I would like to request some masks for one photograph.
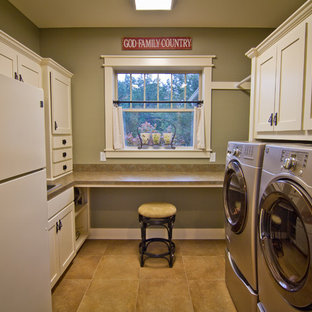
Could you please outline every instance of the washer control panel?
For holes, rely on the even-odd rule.
[[[305,152],[288,150],[282,150],[281,155],[280,161],[281,163],[281,171],[283,172],[287,172],[292,173],[296,175],[301,176],[304,172],[307,165],[309,154]]]

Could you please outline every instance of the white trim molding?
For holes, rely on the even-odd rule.
[[[173,233],[173,239],[225,239],[225,233],[224,228],[174,228]],[[139,228],[90,228],[89,239],[141,239],[141,233]],[[148,237],[166,237],[166,229],[148,229],[147,233]]]
[[[108,56],[102,55],[104,72],[105,129],[105,150],[107,158],[209,158],[211,149],[211,112],[212,90],[212,75],[213,59],[217,56],[211,55],[196,55],[192,56],[188,55],[155,55],[112,55]],[[206,146],[205,150],[200,150],[184,151],[183,149],[172,152],[167,150],[158,152],[153,152],[142,150],[134,152],[128,151],[126,149],[117,151],[113,149],[113,126],[112,122],[113,118],[113,102],[116,92],[115,78],[116,72],[121,70],[134,71],[170,70],[171,71],[197,71],[201,73],[201,81],[200,88],[204,104],[205,140]]]

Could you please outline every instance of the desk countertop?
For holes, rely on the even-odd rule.
[[[157,170],[128,170],[119,170],[97,170],[97,168],[84,168],[84,170],[75,170],[71,173],[65,176],[48,183],[59,185],[48,193],[48,200],[72,186],[97,187],[212,187],[219,188],[223,186],[224,172],[224,167],[221,165],[217,166],[206,166],[202,168],[205,170],[198,170],[198,167],[192,168],[197,170],[185,170],[181,171],[179,166],[178,170],[166,170],[162,167]]]

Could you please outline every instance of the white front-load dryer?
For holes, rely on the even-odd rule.
[[[269,312],[275,312],[279,311],[288,312],[312,311],[312,145],[266,145],[264,158],[259,197],[258,244],[258,280],[259,296],[258,311]]]
[[[227,287],[238,312],[252,312],[257,310],[257,285],[256,262],[256,231],[257,211],[256,207],[258,200],[258,195],[264,150],[265,144],[252,142],[228,142],[225,174],[223,191],[224,199],[225,225],[226,243],[226,264],[225,279]]]

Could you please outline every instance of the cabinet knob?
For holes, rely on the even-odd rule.
[[[269,117],[268,121],[271,127],[272,125],[273,127],[273,113],[270,114],[270,119]]]
[[[19,74],[19,81],[24,82],[21,74]]]
[[[63,152],[62,156],[65,158],[67,155],[67,153],[65,152]]]
[[[62,142],[63,145],[66,145],[67,142],[66,139],[63,139]]]
[[[62,226],[63,226],[61,220],[59,220],[59,230],[61,230]]]
[[[56,121],[55,120],[54,125],[55,130],[57,130],[58,126]]]
[[[57,221],[56,223],[56,233],[58,233],[59,229],[59,225]]]
[[[275,126],[277,126],[277,111],[274,115],[273,121]]]
[[[66,170],[67,169],[67,165],[63,165],[63,170]]]
[[[18,80],[19,79],[18,76],[17,72],[14,72],[14,79]]]

